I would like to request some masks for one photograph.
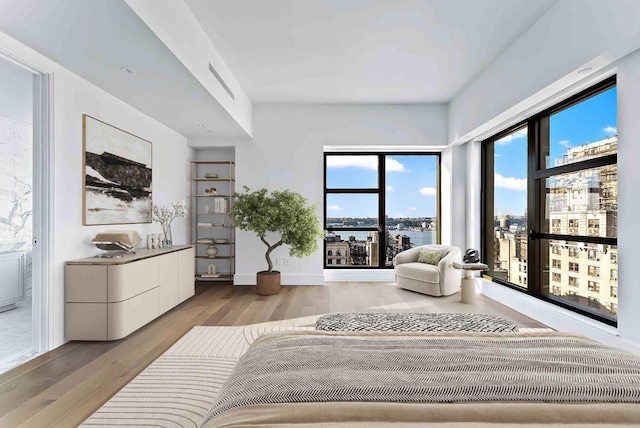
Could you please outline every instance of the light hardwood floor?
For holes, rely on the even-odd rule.
[[[379,283],[329,283],[324,286],[285,287],[277,296],[257,296],[254,287],[236,286],[225,284],[197,286],[195,296],[124,339],[112,342],[70,342],[0,376],[0,427],[70,427],[78,425],[168,348],[192,327],[200,325],[245,325],[271,321],[286,320],[298,325],[312,325],[317,315],[333,312],[471,312],[495,315],[510,319],[521,327],[536,328],[543,325],[490,299],[479,296],[474,306],[460,303],[460,295],[436,298],[400,289],[391,284]]]

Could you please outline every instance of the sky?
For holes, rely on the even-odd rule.
[[[615,87],[555,114],[550,119],[550,153],[548,165],[554,167],[556,159],[561,159],[569,147],[576,147],[586,143],[602,140],[607,136],[617,135],[617,92]],[[494,145],[494,201],[495,205],[494,215],[500,216],[508,214],[515,215],[524,215],[527,197],[527,132],[526,128],[497,141]]]
[[[390,217],[435,217],[437,205],[436,187],[437,179],[437,157],[421,155],[387,155],[386,160],[386,214]],[[327,188],[377,188],[377,156],[363,155],[336,155],[327,157]],[[376,194],[327,194],[327,217],[377,217],[378,209],[378,199]]]

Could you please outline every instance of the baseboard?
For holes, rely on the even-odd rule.
[[[324,285],[325,280],[324,275],[293,274],[281,274],[281,284],[287,286],[309,286]],[[256,285],[256,273],[251,274],[234,274],[234,285]]]
[[[477,280],[481,285],[482,294],[489,298],[507,306],[556,330],[581,334],[608,345],[615,346],[636,354],[640,355],[640,345],[626,340],[620,337],[616,328],[580,315],[560,307],[490,281],[478,278]]]
[[[324,275],[325,281],[332,282],[395,282],[395,275],[394,270],[390,269],[386,270],[366,269],[324,269]]]

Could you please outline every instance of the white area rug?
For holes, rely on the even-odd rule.
[[[238,360],[247,350],[250,344],[261,334],[273,331],[314,329],[312,327],[277,326],[254,325],[239,327],[195,327],[190,331],[107,402],[81,425],[85,427],[148,426],[161,427],[198,427],[213,403],[221,387],[235,366]]]
[[[313,330],[314,328],[269,323],[238,327],[195,327],[191,330],[115,395],[82,424],[83,427],[120,427],[124,426],[183,427],[198,427],[213,403],[222,385],[226,380],[240,358],[256,338],[266,332],[289,330]],[[531,329],[521,328],[520,331],[548,331],[551,329]]]

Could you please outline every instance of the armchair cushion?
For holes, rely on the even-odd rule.
[[[440,279],[440,271],[431,264],[423,263],[409,263],[396,266],[396,275],[409,279],[426,282],[435,283],[439,283]]]
[[[433,250],[426,248],[422,248],[419,257],[417,261],[420,263],[425,263],[437,266],[442,258],[443,258],[450,252],[447,250]]]

